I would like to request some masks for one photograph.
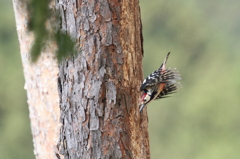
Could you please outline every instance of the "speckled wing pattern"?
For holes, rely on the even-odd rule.
[[[146,87],[150,87],[155,86],[158,84],[163,83],[174,83],[177,81],[174,81],[180,79],[180,75],[176,69],[170,69],[170,68],[163,71],[162,72],[162,67],[160,67],[160,68],[149,75],[143,82],[140,88],[140,91],[143,91]]]
[[[160,76],[160,71],[162,70],[159,69],[155,71],[148,76],[143,82],[140,88],[140,91],[143,91],[146,87],[150,87],[156,85],[157,84],[159,80],[158,80]]]

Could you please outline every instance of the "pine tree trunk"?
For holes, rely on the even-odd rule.
[[[103,158],[135,158],[137,159],[150,158],[147,119],[146,110],[139,114],[139,100],[140,94],[139,87],[142,81],[142,41],[140,11],[138,0],[133,0],[129,1],[125,0],[120,1],[116,0],[101,0],[97,1],[91,0],[86,1],[78,0],[62,0],[57,2],[56,7],[60,12],[61,22],[60,27],[63,32],[67,32],[79,44],[79,53],[73,57],[68,58],[60,64],[59,79],[60,105],[62,127],[61,127],[59,147],[61,153],[67,158],[71,158],[75,159],[80,158],[90,158],[94,159]]]
[[[57,63],[54,57],[55,48],[51,43],[45,48],[40,57],[36,63],[30,63],[30,53],[31,45],[34,39],[33,34],[28,31],[27,26],[29,18],[27,9],[27,5],[25,0],[13,0],[13,4],[15,15],[18,36],[22,61],[25,80],[25,87],[27,93],[30,117],[31,127],[33,137],[34,149],[34,153],[37,159],[52,159],[56,158],[55,154],[56,146],[57,141],[58,141],[60,125],[59,119],[60,117],[59,102],[59,98],[57,84],[58,71],[59,71]]]
[[[25,87],[27,91],[35,153],[37,158],[55,158],[55,151],[54,149],[58,135],[60,139],[58,145],[60,152],[66,158],[71,158],[75,159],[82,158],[150,158],[147,119],[146,110],[139,114],[139,98],[140,96],[139,87],[142,81],[142,42],[140,12],[138,0],[126,1],[109,1],[105,0],[95,1],[91,0],[87,1],[77,0],[60,0],[56,2],[56,7],[60,12],[60,30],[71,35],[72,39],[76,39],[78,46],[78,54],[65,60],[60,64],[60,68],[58,82],[59,87],[57,89],[57,78],[58,70],[56,62],[53,57],[55,49],[53,44],[50,43],[36,63],[32,64],[29,60],[30,47],[34,38],[27,30],[28,17],[26,7],[26,1],[18,0],[13,0],[15,14],[26,83]],[[62,123],[61,131],[59,135],[59,122],[58,124],[59,115]],[[60,109],[61,115],[60,117],[58,103],[59,97],[56,92],[59,91],[60,99]]]

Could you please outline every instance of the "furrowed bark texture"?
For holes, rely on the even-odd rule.
[[[31,45],[34,39],[33,34],[28,31],[27,27],[29,16],[28,18],[27,5],[25,0],[13,0],[13,4],[15,15],[18,37],[19,41],[24,73],[25,81],[25,85],[24,87],[27,91],[28,103],[29,107],[31,127],[33,137],[34,149],[34,153],[37,159],[52,159],[56,158],[55,153],[55,147],[58,140],[60,126],[59,117],[60,119],[59,100],[58,91],[57,87],[58,67],[57,63],[53,56],[55,51],[55,47],[50,43],[49,46],[44,49],[41,56],[36,63],[30,63],[30,53]]]
[[[150,158],[146,109],[143,113],[139,113],[139,99],[140,95],[139,88],[143,78],[142,67],[142,48],[141,25],[139,4],[138,0],[101,0],[97,1],[91,0],[58,0],[56,7],[60,12],[61,22],[60,27],[62,31],[70,34],[72,38],[76,40],[79,45],[79,54],[64,61],[60,64],[59,81],[60,105],[62,127],[61,128],[59,144],[59,150],[65,157],[74,159],[79,158],[89,159],[108,158],[142,158]]]

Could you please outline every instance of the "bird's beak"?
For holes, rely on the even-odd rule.
[[[139,111],[140,113],[146,104],[142,104]]]

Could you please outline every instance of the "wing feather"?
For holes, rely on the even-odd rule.
[[[168,95],[173,94],[171,93],[176,93],[176,90],[181,86],[180,83],[167,83],[167,85],[165,87],[155,99],[159,99],[169,97]]]
[[[143,82],[140,88],[140,91],[142,91],[147,87],[151,87],[158,84],[163,83],[167,83],[172,82],[170,83],[175,83],[177,79],[178,81],[180,78],[181,80],[180,75],[176,69],[170,69],[170,68],[163,71],[160,66],[160,69],[157,70],[150,74]]]

